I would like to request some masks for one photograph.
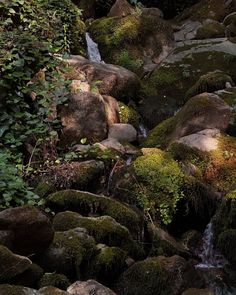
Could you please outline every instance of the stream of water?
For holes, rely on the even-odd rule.
[[[208,284],[209,288],[213,290],[215,295],[236,295],[236,289],[231,287],[226,283],[227,279],[227,274],[225,271],[225,267],[228,263],[226,259],[218,252],[214,248],[213,241],[214,235],[212,221],[207,226],[204,232],[203,237],[203,243],[201,251],[198,255],[201,260],[201,263],[197,264],[196,267],[201,272],[205,279],[207,284]]]
[[[88,32],[87,32],[85,36],[86,37],[87,49],[88,59],[92,61],[100,63],[101,62],[102,62],[101,54],[100,54],[97,43],[94,42],[90,36]]]

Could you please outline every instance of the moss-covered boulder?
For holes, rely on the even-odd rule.
[[[38,262],[43,268],[46,272],[55,272],[63,274],[67,276],[71,279],[74,279],[81,276],[81,265],[87,263],[87,262],[95,252],[96,248],[94,239],[87,234],[86,230],[79,228],[75,228],[75,229],[63,232],[56,232],[53,243],[50,246],[38,259]]]
[[[104,245],[97,245],[98,252],[89,265],[87,272],[87,276],[90,278],[94,278],[103,284],[107,286],[112,286],[117,279],[121,274],[127,267],[126,260],[128,255],[124,251],[119,248],[115,247],[108,247]]]
[[[139,74],[149,70],[162,61],[169,53],[172,48],[173,42],[173,34],[170,25],[161,19],[158,10],[156,13],[152,13],[141,10],[125,17],[118,17],[102,18],[97,20],[92,23],[89,29],[94,40],[98,43],[102,56],[106,62],[117,64]]]
[[[3,295],[42,295],[39,291],[25,287],[21,286],[9,285],[3,284],[1,285],[0,286],[0,294]]]
[[[177,140],[186,135],[189,135],[205,129],[210,129],[214,128],[223,131],[228,127],[230,121],[231,115],[231,108],[221,99],[217,95],[209,93],[202,93],[202,94],[192,97],[176,115],[166,120],[159,124],[149,132],[147,139],[143,143],[143,147],[166,147],[169,143]]]
[[[140,231],[140,226],[142,223],[142,217],[139,212],[135,211],[130,207],[115,200],[104,196],[92,194],[87,192],[72,190],[66,190],[64,191],[60,191],[50,195],[49,196],[46,201],[46,205],[50,208],[55,212],[59,212],[69,210],[82,214],[86,216],[91,215],[106,215],[110,216],[120,223],[128,228],[132,234],[137,235]]]
[[[168,56],[159,68],[155,69],[150,76],[143,80],[140,96],[141,100],[139,110],[149,128],[153,128],[158,123],[174,114],[186,101],[185,95],[189,88],[196,84],[200,77],[216,70],[221,71],[231,77],[233,81],[236,81],[236,53],[236,45],[226,39],[209,39],[207,40],[199,40],[180,42],[179,41],[173,53]]]
[[[54,227],[56,231],[64,231],[78,227],[84,228],[88,231],[89,235],[93,236],[97,243],[102,243],[112,247],[113,246],[119,247],[127,252],[131,255],[136,257],[143,253],[141,250],[132,238],[129,232],[125,227],[118,223],[112,218],[109,216],[104,216],[95,218],[91,217],[83,217],[77,213],[68,211],[56,214],[53,221]]]
[[[0,280],[1,282],[5,282],[10,280],[16,276],[22,273],[27,269],[29,268],[32,263],[31,260],[26,257],[17,255],[12,253],[11,251],[4,246],[0,246]]]
[[[65,290],[70,286],[70,282],[66,276],[62,274],[52,273],[45,273],[41,279],[39,283],[39,287],[42,288],[46,286],[52,286],[60,289]]]
[[[220,38],[225,37],[225,26],[222,24],[218,22],[209,22],[211,23],[207,23],[198,29],[196,35],[195,39],[205,39],[216,38]]]
[[[204,92],[209,92],[209,93],[227,88],[227,84],[229,87],[234,86],[234,83],[231,77],[225,73],[222,72],[217,70],[217,71],[207,73],[206,75],[201,76],[194,86],[192,86],[187,92],[185,97],[190,98],[196,95],[200,94]]]
[[[125,295],[162,295],[166,294],[170,295],[179,294],[187,288],[194,287],[198,288],[204,286],[202,279],[199,276],[193,266],[190,265],[185,259],[178,256],[173,256],[168,258],[163,256],[149,258],[143,261],[137,262],[121,275],[117,285],[118,294]],[[175,275],[178,273],[180,275]]]

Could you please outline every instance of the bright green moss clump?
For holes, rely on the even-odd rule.
[[[184,175],[177,162],[172,159],[169,155],[159,150],[158,152],[144,155],[136,159],[134,163],[134,169],[137,176],[137,183],[135,186],[135,191],[137,199],[140,205],[146,210],[156,211],[160,216],[163,222],[166,224],[170,223],[178,202],[183,197],[182,188],[184,179]]]
[[[133,108],[130,106],[128,106],[121,102],[119,102],[119,109],[120,121],[121,123],[130,124],[137,128],[139,127],[140,120],[141,118],[137,111]]]

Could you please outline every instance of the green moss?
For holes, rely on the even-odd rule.
[[[88,277],[94,277],[100,282],[108,286],[113,284],[119,276],[125,269],[126,268],[126,264],[125,260],[127,259],[127,254],[122,250],[116,247],[101,247],[101,248],[98,253],[92,260],[88,270]]]
[[[175,117],[170,117],[172,118],[167,119],[158,125],[149,132],[147,138],[143,141],[142,146],[145,147],[159,147],[163,148],[167,146],[168,142],[168,137],[174,129],[176,121]]]
[[[119,109],[120,121],[121,123],[130,124],[137,128],[139,127],[139,125],[141,118],[137,111],[130,106],[128,106],[125,104],[121,102],[119,102]]]
[[[138,59],[134,59],[134,57],[130,56],[129,52],[127,50],[123,50],[116,58],[117,60],[117,64],[118,64],[123,67],[129,70],[137,73],[142,67],[144,63],[142,59],[136,58]]]
[[[59,231],[63,231],[77,227],[85,228],[88,231],[89,235],[93,236],[97,243],[101,243],[105,244],[109,246],[116,246],[121,248],[126,251],[131,255],[136,257],[142,255],[142,251],[134,241],[131,236],[128,230],[123,226],[118,223],[112,218],[108,216],[104,216],[96,218],[88,217],[81,217],[78,213],[72,212],[63,212],[56,215],[53,222],[55,230]]]
[[[204,39],[217,38],[224,37],[225,35],[225,26],[218,22],[211,22],[213,23],[206,24],[198,29],[197,32],[196,37],[194,38],[199,39]]]
[[[70,283],[68,279],[65,275],[54,273],[46,273],[41,279],[39,283],[39,287],[42,288],[46,286],[53,286],[63,290],[66,290],[70,285]]]
[[[128,206],[110,198],[89,193],[80,191],[72,190],[65,190],[50,195],[46,201],[46,205],[50,208],[55,212],[58,212],[68,210],[74,211],[80,213],[84,215],[94,214],[95,215],[107,215],[113,217],[115,220],[128,228],[132,234],[137,234],[140,230],[140,225],[142,221],[139,214]]]
[[[228,82],[232,85],[234,84],[231,77],[228,75],[220,71],[214,71],[200,77],[200,78],[194,86],[192,86],[187,92],[185,97],[190,98],[198,94],[205,92],[209,92],[209,93],[213,92],[217,90],[224,89],[226,88],[226,83]]]
[[[44,273],[43,269],[39,266],[36,264],[32,263],[28,269],[21,274],[14,278],[12,282],[13,283],[16,285],[18,285],[33,288],[37,288],[39,280],[41,279]]]
[[[137,176],[137,183],[135,186],[135,191],[138,202],[144,209],[154,211],[156,210],[163,222],[167,224],[171,221],[178,202],[183,196],[181,189],[182,187],[184,176],[177,162],[176,162],[167,154],[159,150],[158,152],[151,154],[147,154],[136,159],[134,163],[134,169]]]

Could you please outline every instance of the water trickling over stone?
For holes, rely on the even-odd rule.
[[[196,266],[199,268],[223,268],[226,264],[227,262],[223,256],[214,249],[213,242],[213,226],[211,222],[207,225],[203,237],[203,245],[201,253],[199,255],[202,261],[201,263]]]
[[[86,36],[87,49],[88,59],[92,61],[100,63],[101,62],[102,62],[101,54],[100,54],[97,43],[94,42],[90,36],[89,33],[86,33],[85,38]]]

